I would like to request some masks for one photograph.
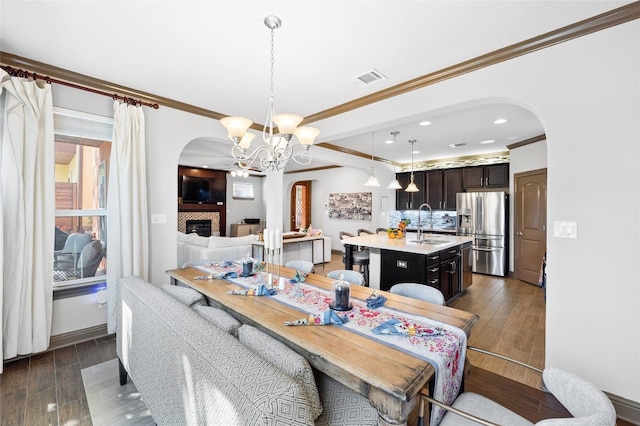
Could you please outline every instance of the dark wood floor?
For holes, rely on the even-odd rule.
[[[92,425],[81,375],[81,369],[116,358],[115,336],[108,336],[48,352],[4,363],[4,372],[0,377],[0,425],[30,426],[35,425]],[[481,319],[472,331],[470,344],[498,352],[541,367],[544,360],[544,302],[540,303],[541,290],[534,286],[514,280],[474,275],[474,284],[464,295],[450,305],[478,313]],[[465,390],[482,394],[507,407],[533,422],[546,418],[566,416],[566,411],[552,396],[538,389],[539,378],[487,359],[477,354],[469,354],[470,363],[465,380]],[[331,263],[316,268],[316,273],[324,275],[331,270],[342,269],[341,255],[334,255]],[[416,424],[417,411],[410,418],[410,425]],[[619,420],[617,425],[626,426],[632,424]]]
[[[69,425],[80,426],[92,424],[81,375],[81,369],[116,358],[116,343],[114,335],[108,336],[5,363],[3,373],[0,377],[0,425],[30,426],[41,425]]]

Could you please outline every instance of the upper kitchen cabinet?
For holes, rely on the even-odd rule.
[[[509,166],[508,162],[503,164],[480,166],[466,167],[462,169],[463,179],[463,188],[466,191],[482,188],[505,188],[509,186]]]
[[[433,209],[450,210],[455,210],[456,206],[456,194],[462,191],[462,170],[457,169],[432,170],[425,172],[425,200]]]
[[[406,192],[405,190],[410,181],[411,172],[398,173],[396,176],[402,188],[396,191],[396,210],[417,210],[421,204],[425,202],[424,194],[425,194],[425,171],[419,171],[414,173],[414,182],[419,189],[419,192]]]

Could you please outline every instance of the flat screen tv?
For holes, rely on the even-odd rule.
[[[184,175],[182,177],[181,190],[183,203],[212,203],[220,205],[224,204],[226,197],[226,179],[191,176]]]

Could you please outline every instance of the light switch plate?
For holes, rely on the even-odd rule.
[[[577,239],[577,222],[573,221],[554,221],[554,237],[559,238],[566,238]]]
[[[167,218],[166,214],[152,214],[151,219],[151,223],[154,224],[166,224],[167,222]]]

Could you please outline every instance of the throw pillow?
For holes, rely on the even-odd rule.
[[[187,306],[193,307],[199,305],[206,305],[206,300],[204,295],[195,290],[191,288],[168,284],[160,286],[163,291]]]
[[[238,337],[238,330],[241,326],[241,323],[228,313],[220,309],[209,306],[195,306],[194,310],[213,324],[218,327],[236,337]]]
[[[252,326],[244,324],[238,330],[238,339],[248,347],[275,366],[283,371],[301,386],[303,393],[311,408],[311,416],[314,420],[319,417],[323,410],[312,369],[306,359],[285,345]]]

